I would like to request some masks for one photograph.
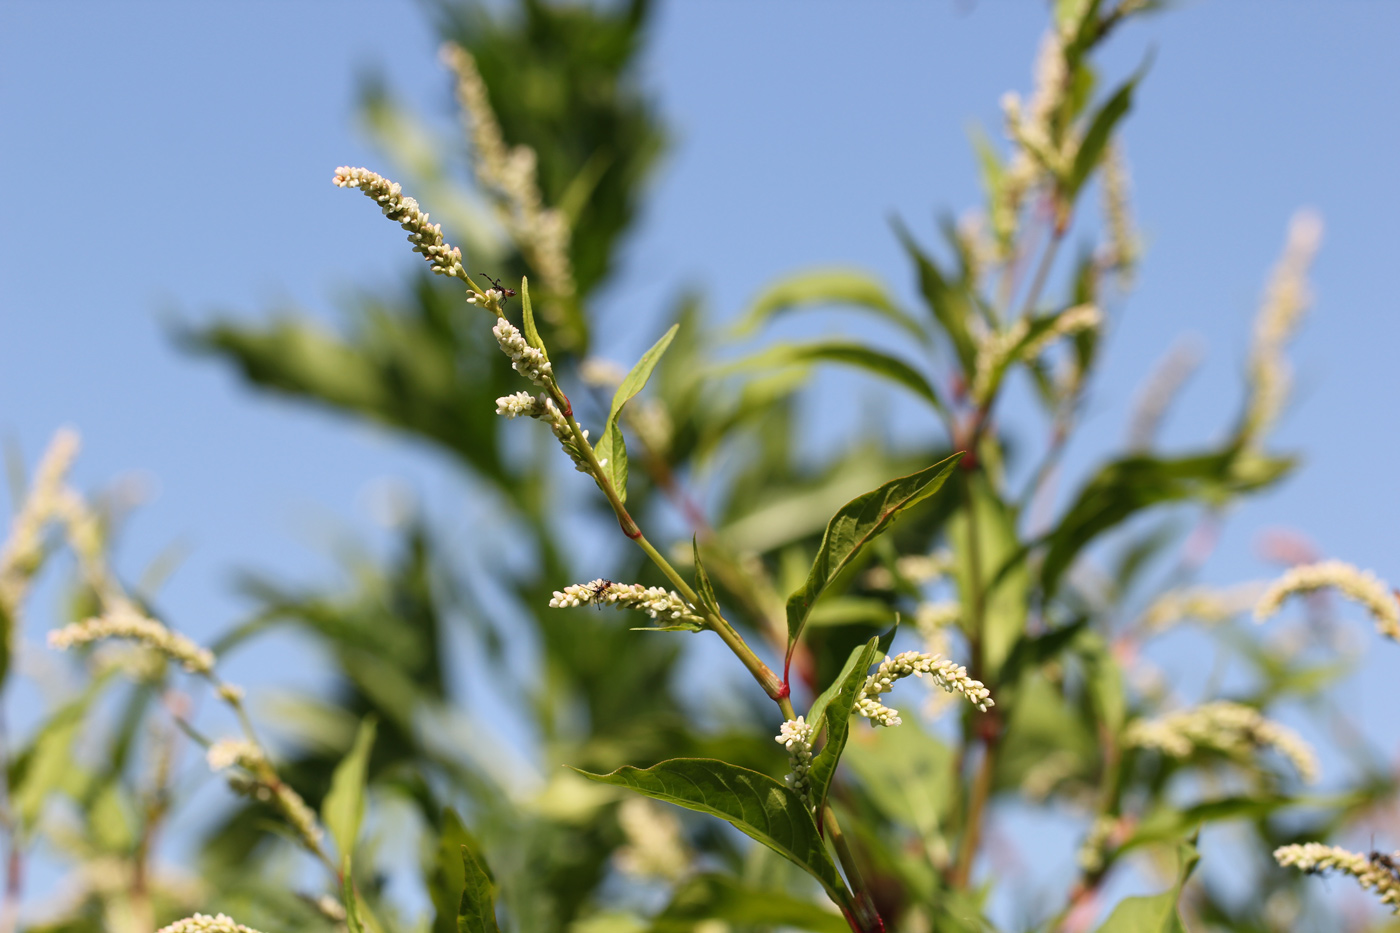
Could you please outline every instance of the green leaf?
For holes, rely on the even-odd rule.
[[[1067,194],[1073,198],[1087,181],[1099,163],[1114,129],[1118,123],[1131,109],[1133,93],[1137,84],[1145,75],[1151,61],[1150,56],[1129,79],[1122,84],[1094,115],[1078,149],[1066,183]]]
[[[460,846],[461,857],[463,868],[464,886],[457,914],[457,933],[500,933],[495,914],[494,899],[495,886],[488,869],[475,844],[468,837],[468,841]]]
[[[1194,868],[1199,856],[1193,842],[1184,842],[1178,846],[1179,869],[1176,881],[1172,887],[1158,895],[1127,898],[1118,904],[1097,933],[1183,933],[1185,929],[1177,909],[1182,887]]]
[[[849,926],[841,916],[808,901],[800,900],[778,890],[752,888],[727,875],[701,874],[688,879],[678,887],[667,907],[654,918],[649,933],[691,933],[704,920],[718,920],[742,927],[750,926],[795,928],[813,933],[849,933]]]
[[[605,775],[579,771],[591,780],[631,789],[652,798],[716,816],[810,873],[839,905],[847,902],[847,891],[805,805],[792,790],[768,776],[713,759],[685,758],[665,761],[646,769],[625,766]]]
[[[521,298],[523,309],[523,333],[529,346],[539,350],[548,358],[544,344],[539,334],[534,317],[532,305],[529,294],[527,277],[522,277],[521,286]]]
[[[791,595],[786,606],[789,638],[787,653],[790,657],[815,602],[832,579],[873,539],[887,529],[901,512],[939,491],[961,457],[959,452],[921,471],[889,481],[875,490],[855,498],[839,509],[828,524],[805,584]]]
[[[971,374],[975,369],[977,349],[969,328],[973,310],[971,302],[965,290],[950,285],[934,260],[922,250],[902,222],[895,218],[893,225],[897,236],[917,268],[920,288],[925,300],[950,341],[964,373]]]
[[[662,632],[697,632],[702,631],[704,627],[696,623],[688,622],[681,622],[673,624],[661,626],[647,626],[631,627],[629,631]]]
[[[693,535],[692,542],[695,571],[696,591],[704,608],[708,610],[716,616],[721,615],[711,582],[703,565],[698,547],[697,539]]]
[[[461,853],[464,846],[475,845],[456,811],[447,807],[443,812],[441,832],[439,836],[436,861],[428,886],[430,897],[435,909],[435,917],[432,928],[433,933],[457,933],[457,917],[466,883],[464,866]]]
[[[359,914],[359,906],[358,897],[354,887],[351,855],[347,853],[343,858],[341,867],[342,885],[342,901],[346,910],[348,930],[352,933],[365,933],[365,927]]]
[[[820,813],[825,803],[828,790],[848,738],[850,717],[855,703],[862,691],[870,668],[881,655],[878,636],[869,640],[860,650],[855,662],[836,684],[837,690],[823,710],[827,731],[826,742],[813,760],[809,773],[811,792],[810,796],[816,812]]]
[[[1266,458],[1243,454],[1236,448],[1218,452],[1170,459],[1137,454],[1108,463],[1080,490],[1054,530],[1045,537],[1050,545],[1041,567],[1041,584],[1047,598],[1054,594],[1061,578],[1081,551],[1100,534],[1148,507],[1170,502],[1192,500],[1219,506],[1230,496],[1267,487],[1284,476],[1295,463],[1291,458]]]
[[[734,329],[739,336],[748,335],[778,315],[805,307],[825,305],[852,305],[869,310],[893,322],[920,340],[926,340],[927,336],[916,321],[897,306],[885,286],[876,278],[862,271],[847,269],[817,269],[792,274],[773,283],[760,294]]]
[[[322,804],[322,819],[342,856],[348,856],[353,852],[365,810],[365,789],[367,766],[378,723],[372,715],[362,721],[350,751],[335,769],[329,790]]]
[[[626,447],[619,424],[619,419],[624,405],[644,388],[657,363],[675,336],[679,325],[673,324],[659,340],[641,357],[616,390],[604,430],[594,450],[598,458],[607,461],[604,465],[604,471],[621,500],[625,501],[628,470]]]
[[[813,726],[814,734],[819,734],[825,725],[825,710],[848,677],[859,665],[867,646],[863,644],[852,649],[844,665],[827,688],[814,699],[805,718]],[[887,652],[898,630],[899,618],[896,614],[896,625],[879,638],[877,645],[878,657]],[[868,671],[868,662],[864,670]]]
[[[843,340],[824,340],[804,343],[782,343],[721,367],[720,372],[748,369],[766,372],[778,367],[819,363],[836,363],[865,370],[910,391],[928,403],[937,411],[946,412],[946,407],[929,381],[907,362],[859,343]]]
[[[981,471],[969,475],[970,504],[965,502],[948,522],[948,538],[954,549],[954,574],[963,606],[972,607],[978,588],[982,590],[981,632],[971,632],[970,627],[977,623],[970,612],[965,613],[961,623],[983,644],[983,662],[988,670],[995,670],[1003,664],[1025,631],[1028,605],[1029,573],[1023,560],[1017,559],[1022,549],[1016,530],[1014,513],[991,488]],[[970,524],[970,516],[975,517],[975,534]],[[976,561],[972,544],[976,541]]]

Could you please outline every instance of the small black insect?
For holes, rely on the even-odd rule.
[[[492,283],[493,288],[502,294],[500,304],[504,305],[509,298],[516,296],[517,292],[513,289],[503,286],[498,280],[483,272],[478,273]]]
[[[1397,866],[1396,860],[1391,855],[1372,849],[1368,856],[1369,861],[1374,865],[1378,865],[1386,869],[1396,880],[1400,880],[1400,870]]]
[[[592,585],[592,591],[595,602],[595,607],[601,611],[602,603],[596,601],[601,600],[604,593],[613,586],[613,582],[606,579],[600,579]]]

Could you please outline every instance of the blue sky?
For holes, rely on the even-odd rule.
[[[354,76],[381,71],[399,96],[444,128],[453,120],[434,38],[413,2],[196,4],[129,0],[121,4],[10,2],[0,12],[0,165],[11,194],[0,232],[0,435],[17,440],[31,462],[58,425],[75,425],[86,440],[76,477],[88,488],[136,471],[155,495],[134,521],[120,556],[132,575],[175,540],[188,544],[190,555],[164,593],[163,608],[195,635],[210,635],[239,618],[233,571],[250,566],[307,582],[333,572],[323,546],[337,526],[374,536],[368,504],[386,477],[408,482],[450,525],[470,508],[438,459],[372,428],[252,393],[223,368],[179,353],[164,335],[162,313],[198,320],[216,312],[256,319],[275,307],[294,304],[326,317],[346,285],[392,287],[416,261],[396,229],[329,181],[336,165],[384,165],[354,126]],[[1107,76],[1127,75],[1151,48],[1156,57],[1125,132],[1147,252],[1136,291],[1118,317],[1082,437],[1066,459],[1071,476],[1120,440],[1136,383],[1177,335],[1196,333],[1209,352],[1166,427],[1168,446],[1220,436],[1237,412],[1251,316],[1291,214],[1304,205],[1320,211],[1327,228],[1314,279],[1318,303],[1295,348],[1299,392],[1277,441],[1306,453],[1305,468],[1281,489],[1237,511],[1209,577],[1224,581],[1267,573],[1253,551],[1260,530],[1287,525],[1305,531],[1321,550],[1400,581],[1400,496],[1393,491],[1400,385],[1394,265],[1400,238],[1400,186],[1393,175],[1400,125],[1394,117],[1400,6],[1376,0],[1317,2],[1194,2],[1123,32],[1103,60]],[[600,305],[606,353],[628,363],[655,335],[630,323],[654,315],[681,284],[701,284],[716,315],[731,316],[775,274],[827,262],[865,266],[912,302],[913,279],[887,223],[897,213],[929,242],[936,214],[977,201],[968,126],[999,127],[996,103],[1003,90],[1027,88],[1044,12],[1028,2],[663,3],[643,73],[676,135],[638,234]],[[1381,703],[1400,649],[1379,643],[1345,697],[1362,708]],[[264,666],[235,658],[235,679],[300,683],[314,672],[298,662]],[[822,399],[863,391],[864,382],[833,380]],[[1376,720],[1366,726],[1395,748],[1397,727]],[[816,444],[840,442],[842,409]]]

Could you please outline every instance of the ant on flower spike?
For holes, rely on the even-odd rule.
[[[600,611],[602,607],[602,603],[596,601],[601,600],[603,594],[614,585],[612,581],[605,579],[601,579],[592,585],[592,592],[595,603],[595,607]]]
[[[1373,847],[1368,856],[1368,860],[1374,865],[1378,865],[1384,868],[1396,879],[1400,881],[1400,869],[1392,856],[1374,849],[1374,838],[1371,843]]]
[[[502,297],[499,304],[504,305],[509,298],[516,296],[517,292],[513,289],[502,286],[498,280],[481,271],[480,275],[490,282],[495,290],[501,293]]]

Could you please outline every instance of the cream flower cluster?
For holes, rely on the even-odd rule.
[[[539,418],[546,414],[549,400],[543,393],[536,396],[524,391],[496,399],[496,413],[506,418],[511,419],[522,416],[535,418]]]
[[[271,802],[276,806],[308,849],[314,852],[320,852],[324,834],[315,813],[294,789],[276,777],[266,760],[258,750],[256,759],[251,757],[237,762],[240,766],[258,769],[252,776],[235,772],[228,775],[227,780],[228,786],[236,792],[263,802]]]
[[[1128,274],[1137,261],[1141,250],[1129,205],[1129,173],[1121,144],[1115,141],[1107,147],[1101,167],[1101,186],[1107,241],[1104,258],[1106,265],[1122,274]]]
[[[919,586],[934,583],[948,574],[954,566],[952,552],[945,549],[929,554],[916,554],[902,555],[895,560],[895,572],[912,586]],[[867,571],[863,581],[869,588],[886,590],[895,588],[895,576],[886,567],[876,566]]]
[[[1331,870],[1339,871],[1354,877],[1363,888],[1377,891],[1382,903],[1392,908],[1393,914],[1400,914],[1400,879],[1395,870],[1377,860],[1340,848],[1314,842],[1282,846],[1273,853],[1278,864],[1284,867],[1292,867],[1308,873],[1318,873]]]
[[[493,328],[493,332],[501,348],[513,362],[513,368],[524,377],[539,386],[545,386],[552,375],[552,367],[542,351],[529,345],[520,330],[502,316]]]
[[[984,405],[998,384],[1006,367],[1017,359],[1033,360],[1054,341],[1084,331],[1098,328],[1102,323],[1102,315],[1098,308],[1090,303],[1072,307],[1059,314],[1049,326],[1032,340],[1027,341],[1031,320],[1021,317],[1006,330],[988,335],[978,346],[972,389],[973,400]]]
[[[257,933],[257,931],[237,923],[223,913],[212,916],[197,913],[192,916],[175,922],[161,929],[157,933]]]
[[[1278,613],[1288,597],[1328,588],[1335,589],[1347,598],[1364,606],[1373,618],[1380,633],[1394,640],[1400,640],[1400,602],[1393,591],[1372,573],[1338,560],[1330,560],[1312,564],[1296,566],[1288,571],[1269,588],[1258,601],[1254,611],[1256,621],[1262,622]]]
[[[1139,720],[1130,725],[1123,738],[1129,746],[1156,749],[1173,758],[1186,758],[1199,748],[1215,749],[1234,758],[1244,758],[1256,749],[1271,747],[1287,758],[1304,781],[1310,783],[1316,780],[1319,766],[1314,752],[1295,732],[1264,717],[1254,708],[1227,701],[1219,701],[1152,720]]]
[[[567,608],[587,605],[610,606],[619,609],[632,609],[645,611],[654,620],[662,625],[690,623],[700,625],[705,620],[677,593],[658,587],[644,587],[639,584],[626,584],[597,579],[589,583],[570,585],[562,591],[555,591],[549,605],[553,608]]]
[[[1183,386],[1201,362],[1202,350],[1196,341],[1188,340],[1174,345],[1152,370],[1136,397],[1129,423],[1127,446],[1129,450],[1137,452],[1145,451],[1152,446],[1169,407]]]
[[[642,878],[659,878],[672,881],[678,880],[689,871],[692,859],[684,844],[680,823],[670,811],[644,798],[635,796],[627,798],[618,808],[617,815],[618,822],[628,843],[617,850],[616,857],[619,869],[628,874]]]
[[[13,518],[9,535],[0,551],[0,609],[13,620],[18,617],[32,578],[43,557],[43,531],[48,522],[56,516],[64,490],[64,482],[79,449],[80,443],[77,433],[64,428],[55,435],[35,471],[27,496]],[[17,633],[19,626],[12,623],[11,630]]]
[[[1263,583],[1249,582],[1226,588],[1204,586],[1186,587],[1168,591],[1150,604],[1141,617],[1140,624],[1150,632],[1161,632],[1185,620],[1195,620],[1209,624],[1223,623],[1248,612],[1256,603],[1264,589]]]
[[[985,711],[994,704],[985,685],[969,676],[963,666],[935,655],[911,651],[907,651],[885,658],[875,673],[869,676],[855,707],[856,711],[879,726],[897,726],[903,722],[898,713],[880,702],[879,697],[893,689],[894,684],[899,680],[912,675],[918,677],[928,674],[936,684],[948,692],[961,694],[980,710]]]
[[[188,638],[171,630],[159,622],[129,609],[118,609],[101,616],[68,625],[49,634],[48,642],[51,647],[62,650],[109,638],[126,638],[142,643],[179,663],[190,673],[208,674],[212,669],[215,661],[213,653],[199,646]]]
[[[1255,331],[1249,364],[1250,397],[1247,404],[1243,431],[1246,437],[1256,441],[1276,419],[1286,401],[1292,377],[1290,367],[1284,355],[1285,348],[1296,332],[1311,301],[1306,277],[1321,239],[1322,229],[1321,221],[1315,214],[1304,212],[1295,216],[1291,222],[1283,255],[1274,269],[1255,323]]]
[[[245,739],[226,738],[214,742],[207,751],[206,756],[207,763],[212,771],[220,772],[236,765],[250,771],[256,772],[267,761],[259,745]]]
[[[440,225],[429,223],[429,214],[421,211],[415,199],[403,195],[401,186],[367,169],[342,166],[336,170],[333,181],[336,186],[359,189],[378,204],[386,217],[400,224],[406,232],[415,252],[421,253],[429,263],[434,273],[462,278],[466,277],[461,261],[460,250],[443,241]]]
[[[809,774],[813,756],[814,727],[806,721],[802,715],[793,720],[788,720],[783,723],[775,740],[787,750],[789,755],[790,771],[785,777],[786,785],[795,792],[808,807],[812,807],[810,778]]]
[[[469,126],[475,156],[473,168],[479,182],[497,197],[503,223],[531,265],[538,270],[548,290],[560,296],[572,295],[576,289],[568,253],[572,233],[562,212],[544,207],[537,181],[537,157],[533,150],[525,146],[507,147],[499,122],[491,105],[488,90],[471,54],[456,44],[448,44],[441,49],[441,59],[457,76],[457,99]]]

